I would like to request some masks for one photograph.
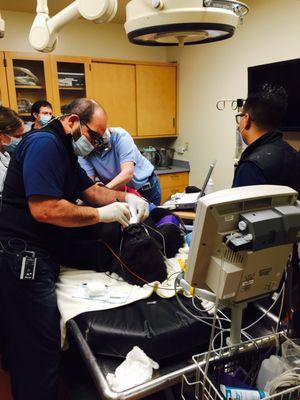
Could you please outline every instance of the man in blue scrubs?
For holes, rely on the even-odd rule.
[[[76,261],[80,264],[89,263],[90,254],[96,254],[99,268],[106,271],[108,250],[103,242],[111,242],[119,238],[122,226],[128,226],[130,217],[130,210],[136,214],[140,222],[148,216],[148,203],[134,195],[97,186],[78,164],[77,155],[83,155],[92,143],[103,135],[106,128],[102,126],[99,116],[102,112],[97,103],[88,99],[82,99],[76,111],[52,121],[40,130],[27,133],[13,154],[8,170],[3,192],[0,220],[0,314],[14,400],[57,400],[57,383],[59,368],[60,340],[59,316],[56,299],[55,283],[59,273],[59,266],[65,262],[71,264]],[[83,247],[77,246],[78,238],[96,239]],[[75,201],[80,197],[88,206],[78,206]],[[82,254],[77,249],[83,249]],[[94,242],[100,238],[101,242]]]
[[[264,84],[255,93],[250,93],[244,105],[242,112],[236,116],[237,121],[242,139],[248,146],[242,154],[235,171],[232,187],[265,184],[282,185],[289,186],[300,192],[300,154],[282,138],[282,134],[279,130],[286,112],[288,99],[287,94],[284,88],[280,86],[269,84]]]
[[[136,190],[146,199],[150,202],[156,205],[160,205],[161,197],[161,189],[159,181],[154,171],[154,166],[140,153],[131,136],[127,131],[121,128],[107,128],[103,136],[103,142],[84,157],[79,157],[79,163],[85,170],[90,178],[94,180],[97,178],[110,189],[122,189],[126,185]],[[103,126],[107,126],[107,116],[104,109],[102,115]],[[72,105],[76,108],[76,103],[80,100],[75,100]]]

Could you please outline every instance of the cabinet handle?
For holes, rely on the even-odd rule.
[[[173,119],[173,127],[175,127],[176,118],[174,116]]]

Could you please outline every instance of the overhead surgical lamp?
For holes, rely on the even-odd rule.
[[[249,10],[246,4],[235,0],[131,0],[126,7],[126,19],[125,28],[129,41],[136,44],[152,46],[166,46],[187,45],[212,42],[229,38],[233,35],[238,24]],[[118,0],[76,0],[53,17],[49,17],[49,12],[46,0],[37,0],[36,16],[30,32],[29,39],[31,46],[38,51],[51,52],[55,47],[60,29],[69,22],[80,17],[99,23],[111,22],[117,11]]]
[[[165,46],[188,45],[212,42],[227,39],[233,35],[238,24],[249,11],[248,7],[243,3],[239,1],[227,0],[167,0],[132,0],[127,4],[126,11],[126,18],[125,29],[129,39],[132,43],[151,46]]]

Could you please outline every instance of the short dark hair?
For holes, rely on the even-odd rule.
[[[106,116],[106,112],[101,105],[100,105],[94,100],[87,98],[80,98],[73,100],[66,108],[66,110],[65,114],[77,114],[82,122],[86,123],[90,122],[96,109],[100,108]]]
[[[265,83],[257,87],[255,91],[249,93],[248,97],[243,107],[244,112],[248,112],[256,125],[260,128],[270,130],[279,128],[281,125],[287,109],[288,101],[288,96],[286,90],[280,85],[268,83]]]
[[[53,108],[50,102],[49,102],[45,100],[39,100],[34,103],[31,108],[31,116],[34,117],[33,113],[39,113],[42,106],[43,107],[48,107],[52,110]]]
[[[15,111],[9,108],[2,106],[0,106],[0,133],[3,132],[7,134],[11,134],[16,130],[22,126],[23,122],[22,120]]]

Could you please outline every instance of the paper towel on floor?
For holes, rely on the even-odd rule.
[[[108,373],[106,377],[108,382],[113,390],[119,392],[134,387],[152,379],[153,369],[158,369],[159,365],[145,354],[143,350],[136,346],[134,346],[132,350],[127,354],[125,361],[120,364],[115,370],[115,374]]]

